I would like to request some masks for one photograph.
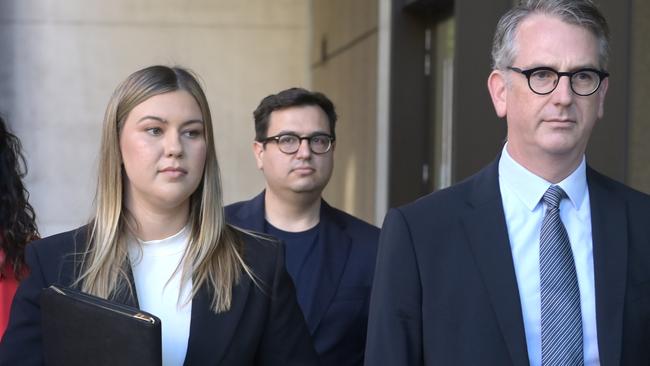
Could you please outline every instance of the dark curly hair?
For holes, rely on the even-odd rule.
[[[4,120],[0,117],[0,249],[5,253],[5,263],[10,263],[15,277],[20,280],[25,272],[26,267],[24,257],[24,250],[27,243],[39,236],[35,220],[35,214],[33,208],[28,202],[29,194],[22,183],[22,179],[27,173],[26,163],[21,151],[22,147],[18,138],[8,130]],[[7,266],[3,264],[0,268],[0,278],[5,278],[9,275]]]

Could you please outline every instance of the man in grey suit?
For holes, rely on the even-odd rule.
[[[487,84],[497,114],[507,121],[507,142],[498,158],[475,175],[456,185],[389,212],[382,229],[370,311],[366,365],[637,365],[650,363],[650,245],[650,197],[603,176],[586,165],[585,151],[594,124],[602,117],[608,84],[608,31],[605,19],[590,0],[527,0],[507,12],[498,23],[493,46],[493,68]]]

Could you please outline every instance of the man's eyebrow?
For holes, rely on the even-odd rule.
[[[524,70],[529,70],[537,68],[547,68],[552,69],[559,72],[572,72],[584,69],[590,69],[601,70],[601,68],[595,64],[589,63],[583,64],[569,68],[568,70],[562,70],[554,66],[548,64],[536,63],[529,66],[521,68]]]
[[[590,69],[601,70],[601,69],[598,65],[590,64],[584,64],[579,66],[578,66],[571,69],[570,71],[576,71],[584,69]]]
[[[322,130],[317,130],[305,135],[300,134],[295,131],[289,130],[284,130],[277,132],[274,136],[286,135],[305,136],[324,135],[328,135],[331,134],[327,132]]]

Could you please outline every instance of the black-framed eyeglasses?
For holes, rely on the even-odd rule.
[[[559,72],[549,67],[540,67],[524,70],[514,67],[507,67],[511,70],[525,75],[528,81],[529,88],[535,93],[539,95],[547,95],[554,91],[558,84],[560,77],[565,76],[569,77],[571,90],[576,94],[582,96],[588,96],[596,92],[600,86],[603,79],[609,76],[608,72],[603,71],[590,68],[585,68],[570,72]]]
[[[279,135],[268,137],[260,141],[265,147],[267,143],[274,141],[276,142],[280,151],[286,154],[293,154],[298,151],[303,140],[307,140],[310,151],[315,154],[326,154],[331,148],[335,139],[333,136],[326,134],[316,134],[302,137],[292,133],[286,133]]]

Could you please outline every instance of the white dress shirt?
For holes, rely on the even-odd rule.
[[[189,239],[189,228],[185,227],[180,232],[166,239],[146,241],[130,241],[128,249],[140,309],[153,314],[161,319],[162,347],[163,366],[182,366],[185,359],[189,338],[191,318],[191,297],[192,285],[191,281],[181,285],[181,272],[176,270],[182,258]]]
[[[531,366],[541,365],[541,306],[539,260],[540,230],[546,208],[541,197],[552,184],[544,179],[532,173],[514,160],[504,146],[498,167],[500,188],[520,297],[528,352]],[[584,359],[586,366],[600,365],[597,341],[592,233],[589,195],[586,177],[585,157],[575,171],[565,179],[557,184],[566,192],[568,199],[563,199],[560,204],[560,216],[568,234],[575,262],[581,302]]]

